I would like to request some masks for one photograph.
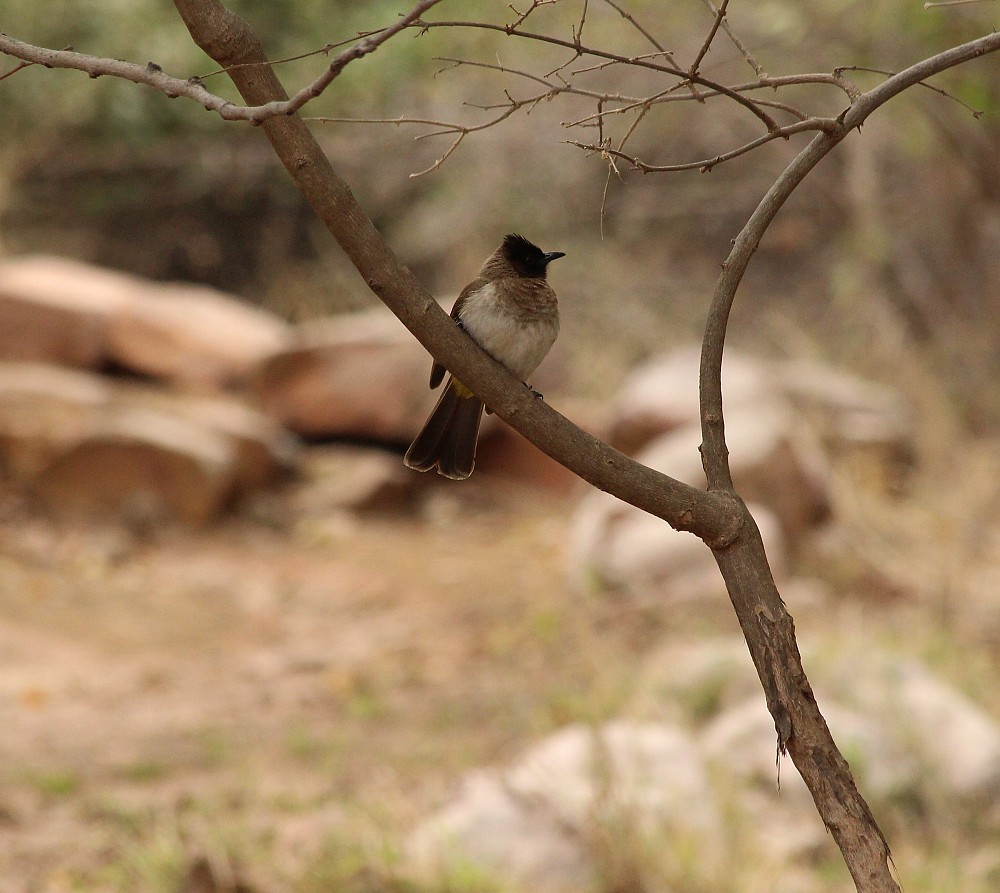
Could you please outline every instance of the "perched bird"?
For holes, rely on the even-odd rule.
[[[482,348],[523,382],[534,372],[553,344],[559,329],[557,297],[546,280],[547,265],[565,254],[561,252],[544,252],[519,234],[509,234],[483,265],[477,277],[462,291],[451,312],[452,319]],[[473,471],[477,441],[484,404],[474,393],[451,375],[443,392],[429,418],[405,454],[404,463],[415,470],[426,471],[436,468],[439,474],[457,480],[468,478]],[[435,389],[444,378],[445,368],[435,361],[430,373],[430,386]]]

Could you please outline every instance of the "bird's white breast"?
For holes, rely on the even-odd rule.
[[[558,333],[559,327],[558,314],[554,311],[531,317],[516,314],[497,295],[495,283],[489,283],[466,297],[460,311],[461,322],[468,334],[486,351],[522,381],[526,381],[548,353]]]

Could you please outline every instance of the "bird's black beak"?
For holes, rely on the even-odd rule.
[[[543,255],[546,265],[554,260],[565,256],[565,252],[548,252]]]

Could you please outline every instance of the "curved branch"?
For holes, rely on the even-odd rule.
[[[710,488],[728,489],[732,487],[725,442],[722,409],[721,376],[722,355],[728,319],[736,291],[765,231],[784,202],[810,170],[833,148],[854,129],[860,127],[869,115],[894,96],[938,73],[1000,49],[1000,33],[993,33],[926,59],[892,76],[873,89],[860,95],[847,110],[803,149],[767,192],[734,242],[716,286],[706,326],[701,365],[701,403],[703,426],[703,461]]]
[[[794,625],[767,570],[766,556],[756,526],[748,519],[746,534],[726,548],[713,549],[749,647],[775,724],[780,752],[787,750],[808,787],[825,822],[841,849],[858,891],[899,891],[889,870],[890,850],[856,785],[817,705],[802,665],[795,638]],[[858,98],[838,119],[838,127],[816,135],[772,185],[738,236],[718,281],[706,325],[700,372],[703,462],[710,489],[732,490],[732,482],[725,439],[721,384],[722,355],[729,315],[739,283],[763,235],[786,199],[825,155],[886,101],[931,75],[1000,49],[1000,34],[995,33],[929,58],[903,71]]]

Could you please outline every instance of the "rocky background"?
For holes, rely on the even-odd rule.
[[[0,263],[0,459],[4,475],[3,654],[5,873],[23,888],[313,889],[314,875],[357,889],[485,889],[499,882],[530,890],[726,889],[738,872],[742,889],[825,890],[844,884],[843,871],[792,764],[776,758],[773,728],[710,554],[700,542],[581,484],[499,422],[486,426],[477,475],[461,485],[404,470],[399,455],[433,399],[426,387],[427,355],[386,311],[355,312],[294,324],[211,288],[153,282],[81,262],[36,254]],[[764,359],[734,349],[727,355],[724,380],[734,477],[761,527],[779,586],[801,626],[803,648],[827,717],[899,854],[924,867],[953,858],[927,849],[927,837],[977,829],[961,847],[983,878],[996,878],[1000,739],[993,692],[941,638],[974,621],[981,643],[1000,630],[991,590],[995,551],[975,533],[977,560],[961,572],[962,600],[941,629],[926,622],[945,608],[937,600],[945,548],[922,557],[872,540],[908,533],[897,524],[873,534],[874,511],[912,513],[922,422],[905,394],[816,361]],[[548,399],[618,446],[664,472],[699,484],[696,344],[653,357],[630,372],[609,400]],[[373,828],[392,844],[391,859],[371,852]]]
[[[0,177],[0,890],[18,891],[509,893],[831,893],[851,888],[840,858],[788,759],[777,759],[773,726],[711,554],[699,542],[586,487],[493,417],[486,421],[475,476],[461,484],[406,471],[400,456],[432,404],[428,356],[371,296],[271,160],[258,135],[119,85],[31,68],[1,82]],[[1000,447],[997,171],[1000,167],[995,63],[954,73],[947,90],[987,114],[977,122],[961,104],[926,90],[900,99],[818,167],[775,222],[739,291],[724,372],[727,430],[738,489],[752,506],[823,711],[891,845],[907,893],[984,893],[1000,888]],[[399,127],[315,126],[325,148],[396,250],[447,305],[507,230],[568,254],[550,273],[563,307],[561,338],[533,382],[557,410],[646,463],[698,484],[697,351],[706,305],[730,239],[799,144],[793,140],[704,175],[611,177],[603,161],[566,145],[563,122],[593,109],[550,103],[468,140],[435,175],[414,178],[447,148]],[[859,2],[732,8],[729,19],[773,73],[857,64],[896,68],[986,28],[978,3],[955,13]],[[397,42],[347,72],[317,113],[446,119],[519,88],[489,72],[439,72],[433,57],[465,54],[525,62],[503,41],[438,34]],[[187,47],[168,4],[72,9],[56,19],[38,4],[13,0],[2,28],[37,42],[142,59],[192,74],[212,67]],[[399,5],[300,1],[244,9],[265,29],[273,56],[291,55],[395,16]],[[748,137],[749,124],[706,105],[691,117],[651,117],[634,150],[655,162],[704,157]],[[695,3],[671,20],[670,47],[691,58],[704,36],[705,10]],[[721,80],[747,77],[742,57],[721,43],[705,61]],[[616,41],[621,17],[593,2],[588,26]],[[579,7],[565,1],[542,11],[575,25]],[[655,28],[662,4],[631,3]],[[307,59],[282,69],[290,83],[311,71]]]

